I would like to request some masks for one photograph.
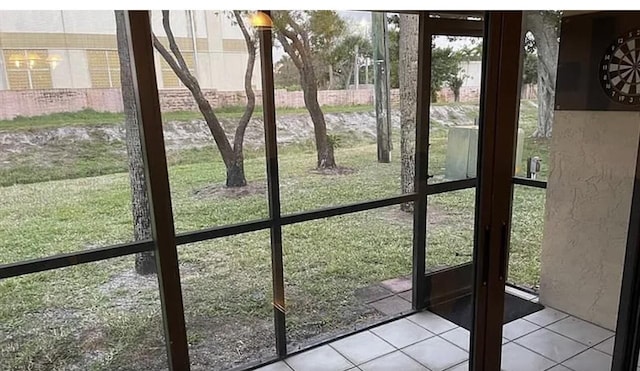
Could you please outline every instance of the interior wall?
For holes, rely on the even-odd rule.
[[[550,171],[547,188],[544,235],[542,247],[540,297],[542,303],[610,329],[615,328],[626,241],[640,124],[640,112],[556,111],[550,148]]]

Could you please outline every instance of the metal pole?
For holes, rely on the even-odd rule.
[[[354,85],[356,90],[359,89],[359,65],[358,61],[359,53],[359,47],[356,43],[355,49],[354,64]]]
[[[372,12],[372,38],[374,66],[374,100],[376,115],[376,119],[378,154],[378,162],[383,163],[389,163],[391,159],[390,157],[391,143],[390,136],[391,129],[390,124],[388,64],[386,63],[388,46],[386,43],[386,17],[385,13],[379,12]]]
[[[192,44],[194,56],[194,75],[198,80],[198,71],[199,63],[197,43],[197,38],[196,27],[194,19],[192,10],[187,10],[187,15],[189,20],[191,36],[192,36]]]

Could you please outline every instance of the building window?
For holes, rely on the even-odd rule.
[[[164,59],[163,57],[160,57],[163,86],[165,88],[179,88],[184,86],[178,77],[174,72],[170,66]],[[191,74],[195,76],[195,69],[194,56],[193,52],[183,52],[182,54]]]
[[[120,63],[118,53],[116,50],[88,50],[87,53],[88,63],[91,81],[91,86],[94,88],[109,88],[120,87]]]
[[[6,70],[9,89],[15,90],[30,89],[52,89],[51,66],[47,50],[3,50],[6,63]]]

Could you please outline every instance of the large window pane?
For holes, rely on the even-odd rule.
[[[540,281],[540,258],[544,225],[544,216],[546,193],[546,189],[535,188],[515,185],[514,190],[512,213],[511,235],[509,255],[509,263],[508,282],[531,289],[538,290]]]
[[[415,123],[417,60],[417,16],[412,16],[406,26],[411,37],[407,41],[407,49],[399,49],[399,27],[405,24],[404,19],[378,13],[344,11],[336,12],[274,11],[276,40],[273,57],[275,71],[278,149],[281,180],[280,185],[283,213],[290,213],[396,196],[414,191],[408,182],[402,183],[403,175],[412,179],[415,148]],[[310,43],[308,48],[294,41],[297,26],[307,30]],[[385,26],[387,30],[388,54],[386,61],[383,43]],[[314,75],[303,75],[309,70],[305,66],[314,66]],[[400,94],[400,80],[408,93]],[[306,48],[302,59],[296,48]],[[326,30],[317,28],[317,24],[326,24]],[[377,131],[378,119],[383,130]],[[385,72],[390,72],[387,82]],[[402,126],[407,128],[402,135]]]
[[[462,37],[452,38],[445,36],[434,36],[432,40],[432,90],[430,116],[429,174],[431,183],[472,178],[476,177],[478,140],[479,101],[482,66],[482,37]]]
[[[224,370],[254,362],[264,361],[275,356],[275,340],[273,320],[270,240],[268,231],[260,231],[180,246],[179,255],[181,279],[190,357],[192,368],[200,370]]]
[[[427,213],[427,243],[426,254],[427,270],[435,270],[472,261],[474,235],[475,197],[475,188],[438,194],[428,196]]]
[[[155,61],[164,128],[176,230],[182,232],[266,218],[268,214],[261,87],[258,32],[250,22],[255,12],[203,10],[173,10],[165,14],[160,11],[152,11],[153,32],[157,40],[155,47]],[[168,30],[163,23],[165,16],[168,20]]]
[[[0,264],[131,241],[137,238],[145,238],[144,234],[134,234],[131,199],[138,199],[139,193],[132,195],[129,173],[130,161],[139,174],[143,174],[140,147],[135,133],[128,137],[126,127],[137,127],[135,120],[125,123],[120,85],[120,63],[114,11],[1,11],[0,50],[5,63],[0,63],[0,102],[0,164]],[[137,155],[128,156],[127,141],[137,151]],[[144,184],[144,179],[133,177],[133,184]],[[135,209],[146,208],[146,202],[140,201]]]
[[[118,258],[14,278],[0,280],[0,369],[9,371],[36,370],[168,370],[157,281],[156,275],[137,275],[133,268],[133,256]]]
[[[291,351],[356,329],[411,309],[411,283],[412,231],[413,213],[400,210],[400,205],[291,225],[283,226],[283,239],[288,339]]]

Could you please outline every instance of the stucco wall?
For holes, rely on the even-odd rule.
[[[550,150],[550,171],[547,189],[544,236],[541,257],[541,276],[540,299],[542,303],[567,312],[610,329],[615,327],[630,208],[633,178],[640,125],[640,113],[622,112],[582,112],[556,111]]]

